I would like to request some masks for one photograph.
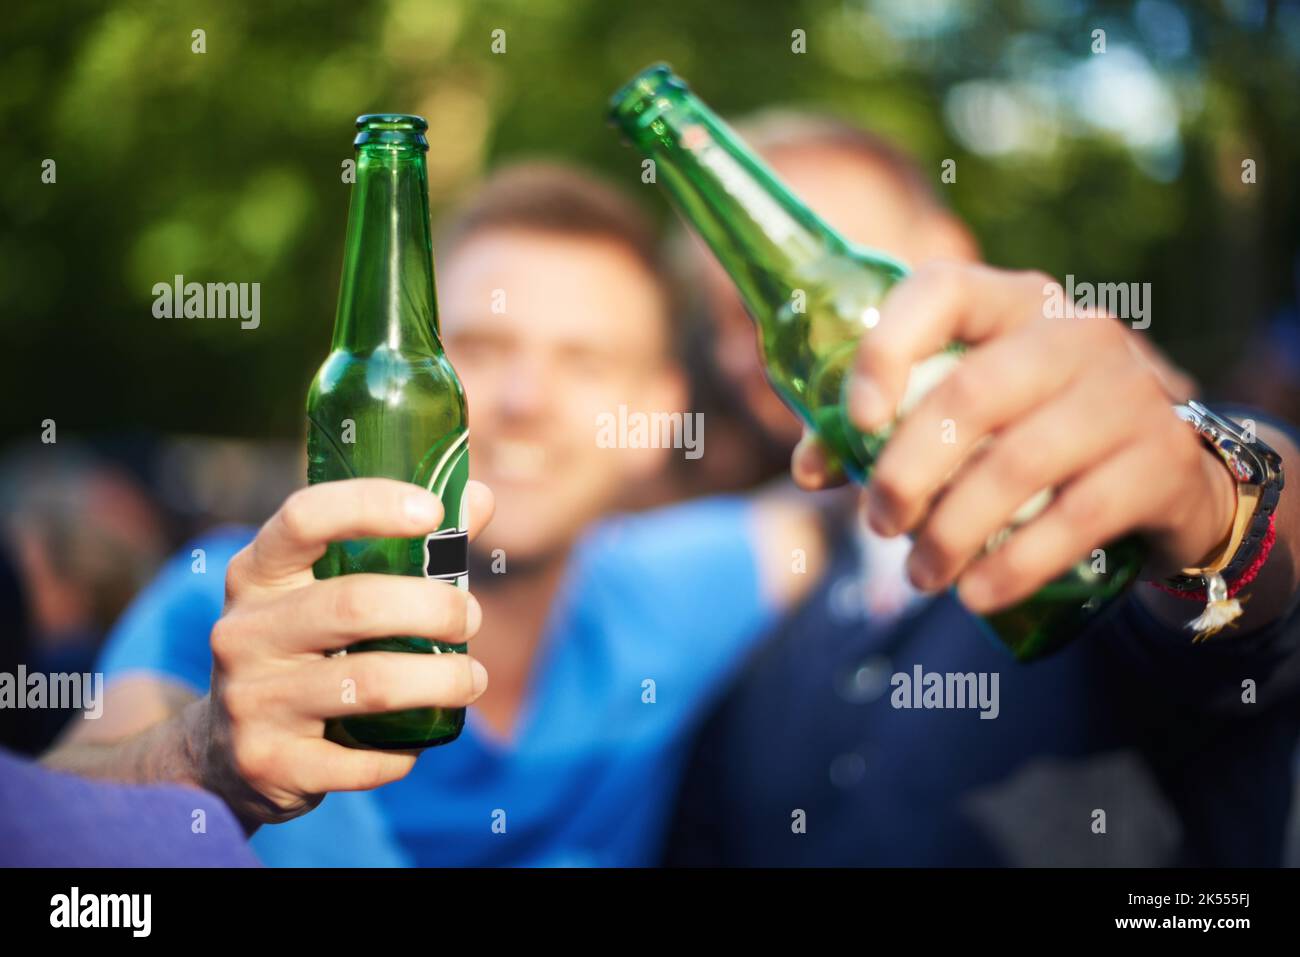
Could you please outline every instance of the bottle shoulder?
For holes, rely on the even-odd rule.
[[[392,403],[396,395],[431,395],[454,398],[455,404],[464,405],[464,390],[446,354],[415,353],[394,349],[381,348],[366,354],[359,354],[343,349],[335,349],[325,359],[317,371],[309,391],[309,404],[331,395],[345,394],[350,401],[363,401],[367,395],[377,401]]]
[[[431,377],[441,379],[458,379],[454,369],[444,353],[419,352],[383,347],[367,353],[362,353],[340,348],[334,349],[326,356],[317,372],[317,380],[338,378],[343,376],[362,375],[405,378],[410,377]]]

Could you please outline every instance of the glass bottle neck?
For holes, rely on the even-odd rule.
[[[351,198],[342,277],[332,347],[363,355],[382,347],[407,353],[441,355],[433,274],[426,166],[422,148],[396,141],[364,142],[357,148],[356,177]]]
[[[849,246],[832,228],[796,198],[734,132],[663,66],[644,71],[613,98],[611,118],[642,153],[654,161],[655,181],[666,190],[677,209],[707,243],[736,284],[750,311],[758,315],[789,300],[793,287],[829,258],[849,254]]]

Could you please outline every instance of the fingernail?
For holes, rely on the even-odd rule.
[[[488,675],[484,666],[475,659],[470,658],[470,666],[472,678],[472,690],[475,697],[481,695],[486,688],[488,683]]]
[[[800,441],[792,457],[792,471],[797,483],[806,488],[815,490],[822,488],[830,476],[831,468],[824,450],[819,441],[806,434]]]
[[[481,607],[476,598],[472,595],[467,595],[467,605],[465,631],[465,637],[470,637],[477,633],[482,621],[482,612]]]
[[[422,526],[435,523],[441,519],[441,505],[437,498],[426,492],[409,495],[405,498],[404,507],[407,517],[411,522]]]
[[[883,497],[873,486],[868,486],[866,493],[866,516],[868,524],[877,534],[886,537],[892,537],[897,534],[897,528],[890,509]]]
[[[850,417],[854,424],[865,431],[872,431],[885,424],[888,414],[887,404],[883,394],[873,380],[858,375],[850,383],[849,404]]]
[[[914,586],[925,593],[934,590],[934,585],[937,578],[937,573],[928,554],[914,548],[907,562],[907,573]]]
[[[805,472],[822,472],[826,469],[827,460],[824,449],[821,444],[813,435],[805,434],[800,440],[796,448]]]

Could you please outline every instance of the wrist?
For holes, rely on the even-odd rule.
[[[1223,459],[1210,448],[1202,448],[1199,463],[1203,474],[1206,491],[1203,497],[1204,508],[1193,514],[1201,517],[1204,543],[1199,552],[1192,560],[1180,563],[1184,567],[1199,567],[1209,565],[1227,548],[1232,537],[1239,501],[1237,484]]]
[[[1257,577],[1275,542],[1275,515],[1284,483],[1283,460],[1277,452],[1256,437],[1254,421],[1247,419],[1243,425],[1216,413],[1192,399],[1174,408],[1179,417],[1193,426],[1201,440],[1221,458],[1231,478],[1236,493],[1228,539],[1206,555],[1200,547],[1185,549],[1186,554],[1202,553],[1201,564],[1184,568],[1164,581],[1151,583],[1157,588],[1183,598],[1206,603],[1202,612],[1185,626],[1196,633],[1195,642],[1206,641],[1243,616],[1243,600],[1233,596]],[[1207,494],[1211,503],[1226,501],[1226,495]],[[1182,522],[1181,526],[1195,528],[1195,523]],[[1196,495],[1206,509],[1204,494]]]
[[[1237,506],[1237,485],[1222,460],[1212,449],[1202,446],[1185,486],[1188,490],[1183,499],[1185,505],[1171,526],[1154,536],[1152,551],[1141,577],[1150,581],[1159,581],[1176,574],[1185,568],[1206,565],[1226,548],[1232,535]]]
[[[205,696],[190,703],[179,715],[178,762],[184,782],[222,796],[211,766],[208,744],[209,697]]]
[[[249,812],[247,799],[248,785],[234,772],[229,759],[229,750],[222,748],[215,740],[210,694],[190,703],[179,718],[180,730],[178,743],[179,757],[184,782],[213,794],[225,803],[249,836],[259,827],[261,822]]]

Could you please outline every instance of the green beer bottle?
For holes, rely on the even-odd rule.
[[[705,240],[735,283],[757,330],[769,381],[783,400],[818,435],[854,481],[865,482],[890,429],[863,435],[850,424],[843,395],[859,340],[879,320],[879,306],[890,288],[908,273],[904,266],[883,254],[851,244],[791,194],[770,169],[665,66],[647,67],[612,97],[610,119],[654,165],[655,177],[686,222]],[[1017,660],[1032,660],[1054,651],[1078,635],[1095,614],[1135,579],[1144,559],[1140,541],[1129,537],[1108,547],[1099,563],[1089,557],[1022,604],[984,619]],[[955,345],[914,367],[900,411],[905,411],[958,361],[961,349]],[[1046,501],[1046,492],[1027,505],[1021,520]]]
[[[332,543],[313,569],[318,579],[353,573],[383,573],[433,578],[454,587],[467,588],[467,536],[463,492],[468,473],[467,409],[463,389],[440,344],[436,307],[427,191],[425,119],[403,115],[365,115],[357,119],[356,178],[352,190],[341,284],[331,350],[313,381],[307,398],[309,484],[359,477],[385,477],[414,483],[439,494],[446,512],[441,528],[429,536],[410,539],[369,539]],[[333,719],[327,722],[326,737],[344,745],[385,749],[417,749],[450,742],[461,733],[465,708],[423,708]],[[344,653],[391,651],[431,654],[465,652],[465,647],[409,636],[395,636],[353,644]]]

